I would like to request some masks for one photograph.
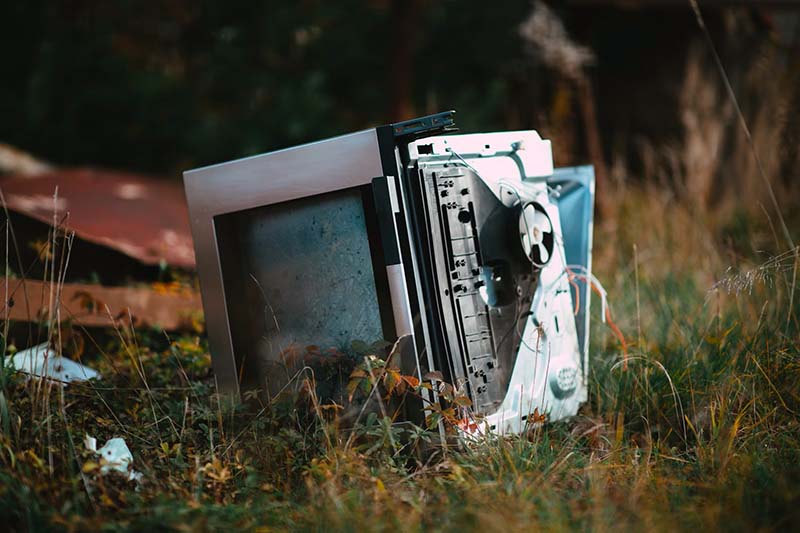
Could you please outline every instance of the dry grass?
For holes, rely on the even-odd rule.
[[[564,530],[784,530],[800,524],[800,335],[797,255],[787,251],[776,229],[776,212],[763,208],[764,187],[715,83],[697,55],[687,65],[683,116],[688,132],[682,144],[650,150],[649,182],[631,182],[618,170],[606,191],[614,200],[595,234],[595,272],[608,289],[616,319],[632,347],[626,367],[614,336],[598,319],[593,320],[590,401],[573,421],[537,428],[522,437],[496,438],[465,449],[435,447],[435,434],[416,426],[393,426],[376,414],[363,417],[352,433],[343,429],[337,407],[319,404],[311,372],[302,371],[280,396],[265,405],[256,396],[233,408],[216,396],[205,341],[192,338],[168,339],[156,332],[119,329],[94,342],[86,337],[84,361],[101,370],[103,381],[49,389],[3,369],[0,373],[0,516],[10,529],[68,529],[211,530],[215,529],[406,530]],[[780,98],[766,106],[745,109],[756,121],[754,137],[785,209],[787,227],[797,236],[800,223],[796,185],[776,178],[775,139],[785,122],[768,120],[787,104]],[[99,440],[124,436],[145,479],[140,487],[119,477],[98,475],[80,441],[87,432]]]
[[[358,425],[352,447],[345,446],[349,433],[338,427],[334,411],[318,404],[303,374],[270,406],[252,402],[231,410],[216,397],[204,343],[196,339],[166,340],[156,333],[121,330],[84,357],[106,377],[101,382],[50,389],[47,396],[32,394],[32,385],[6,370],[2,373],[3,412],[0,463],[0,510],[12,529],[177,529],[256,528],[338,530],[530,528],[657,529],[782,529],[797,522],[800,453],[797,414],[800,409],[800,346],[798,342],[797,297],[789,310],[788,270],[776,270],[773,283],[754,283],[749,291],[729,293],[712,288],[733,258],[747,266],[742,250],[732,251],[730,242],[750,242],[755,250],[773,241],[762,225],[710,226],[669,195],[651,188],[619,187],[617,213],[597,229],[596,270],[609,288],[617,320],[633,344],[628,369],[622,369],[617,342],[599,321],[594,322],[590,402],[573,422],[540,427],[524,437],[497,439],[466,449],[438,450],[425,442],[434,436],[422,428],[393,428],[372,415]],[[85,432],[98,438],[125,437],[146,480],[141,486],[83,468],[94,459],[80,444]]]

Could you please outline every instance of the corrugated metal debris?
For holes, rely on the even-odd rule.
[[[143,287],[107,287],[98,285],[66,283],[54,288],[54,294],[58,294],[60,305],[60,319],[79,325],[94,327],[113,327],[117,319],[128,325],[157,327],[167,330],[197,330],[202,328],[202,306],[200,296],[197,291],[173,284],[155,284]],[[0,278],[0,294],[4,295],[5,304],[0,311],[0,320],[25,321],[36,321],[49,318],[51,284],[39,281]]]
[[[194,269],[195,261],[184,193],[180,182],[128,173],[86,168],[60,169],[32,175],[15,175],[0,179],[0,186],[9,209],[47,224],[52,224],[55,212],[60,223],[67,216],[63,224],[75,232],[79,238],[117,250],[147,265],[165,264],[186,269]]]

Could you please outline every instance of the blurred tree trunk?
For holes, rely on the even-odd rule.
[[[588,76],[578,78],[575,82],[577,87],[578,97],[584,127],[586,148],[590,159],[594,166],[595,176],[595,197],[598,216],[602,217],[604,213],[608,213],[609,200],[607,189],[608,174],[598,122],[595,103],[595,98],[592,84]]]
[[[788,53],[789,73],[787,85],[790,92],[787,115],[789,119],[785,123],[782,139],[783,156],[780,170],[780,174],[784,186],[789,188],[800,173],[800,119],[800,70],[800,23],[795,27],[792,48]]]
[[[394,122],[414,118],[413,93],[412,83],[413,77],[413,64],[416,40],[416,29],[419,23],[418,19],[420,0],[392,0],[391,7],[392,20],[394,25],[393,32],[387,37],[392,40],[390,62],[388,66],[387,80],[389,84],[390,104],[388,122]]]

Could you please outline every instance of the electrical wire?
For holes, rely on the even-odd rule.
[[[609,327],[617,338],[620,343],[623,353],[623,369],[627,369],[628,357],[628,345],[622,332],[613,320],[607,300],[607,293],[597,278],[592,274],[588,274],[587,269],[581,265],[566,265],[565,270],[569,276],[583,281],[589,285],[592,289],[601,298],[602,306],[601,315],[604,323],[607,323]],[[582,270],[585,274],[578,274],[574,272],[575,268]]]
[[[557,282],[560,277],[566,274],[569,282],[575,290],[575,303],[574,314],[578,315],[580,308],[580,290],[575,280],[580,280],[587,284],[601,299],[601,320],[608,325],[619,342],[623,353],[623,368],[627,370],[628,358],[628,345],[623,333],[613,320],[607,299],[607,292],[598,279],[582,265],[566,265],[566,257],[561,257],[565,265],[564,270],[551,285],[550,291],[557,289]],[[524,315],[530,316],[536,313],[531,310],[525,313],[519,313],[520,303],[520,297],[517,296],[517,309],[513,327],[519,339],[524,346],[535,353],[539,352],[528,345],[519,330],[519,320]],[[448,146],[447,151],[457,158],[465,167],[469,169],[485,182],[480,173],[456,151]],[[501,189],[505,187],[514,194],[519,205],[523,206],[522,198],[516,187],[501,179],[498,183]],[[523,211],[522,216],[527,231],[530,235],[530,228]],[[528,259],[535,269],[541,269],[543,265],[536,265],[529,256]],[[508,331],[502,338],[497,350],[504,342],[508,334]],[[554,246],[560,254],[561,246]],[[583,274],[578,274],[574,270],[579,270]],[[551,229],[555,232],[551,220]],[[549,296],[549,292],[545,295],[545,299]],[[519,237],[522,245],[522,237]]]

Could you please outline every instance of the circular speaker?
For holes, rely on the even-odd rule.
[[[549,262],[553,253],[555,240],[553,226],[551,220],[543,206],[536,202],[529,202],[523,207],[519,219],[519,228],[520,238],[524,252],[534,266],[541,268]]]

